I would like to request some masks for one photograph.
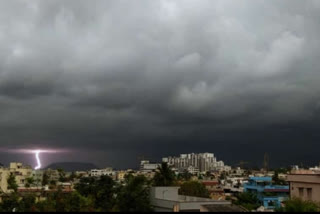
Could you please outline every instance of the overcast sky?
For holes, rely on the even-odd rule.
[[[50,155],[43,157],[45,163],[60,161],[89,161],[101,166],[136,167],[137,157],[143,155],[159,161],[162,156],[176,155],[187,152],[212,152],[229,165],[244,160],[259,165],[263,163],[263,154],[268,151],[271,163],[278,166],[304,163],[315,164],[319,163],[320,135],[320,1],[282,0],[219,1],[193,0],[126,1],[70,0],[66,1],[54,0],[9,0],[0,2],[0,148],[51,148],[68,149],[70,154]],[[33,156],[1,152],[0,162],[6,163],[15,159],[34,164]]]

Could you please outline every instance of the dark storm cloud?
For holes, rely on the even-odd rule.
[[[143,154],[156,157],[183,152],[211,151],[231,163],[243,159],[254,160],[263,159],[263,152],[269,152],[274,161],[283,161],[283,150],[290,154],[287,163],[297,161],[295,157],[300,157],[304,161],[318,161],[313,151],[317,149],[320,100],[320,87],[319,60],[320,48],[318,23],[320,7],[319,1],[242,1],[236,5],[233,1],[132,1],[12,1],[0,2],[0,142],[3,147],[25,148],[30,146],[49,147],[64,147],[82,151],[90,150],[95,154],[105,150],[108,157],[104,160],[98,155],[87,155],[86,159],[103,164],[109,163],[118,166],[131,165],[138,154]],[[118,160],[118,154],[126,154],[124,160]]]

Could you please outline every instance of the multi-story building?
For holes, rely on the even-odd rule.
[[[89,176],[89,172],[87,171],[76,171],[75,174],[76,176],[81,177],[88,177]]]
[[[1,167],[0,170],[0,193],[2,192],[6,193],[8,190],[8,185],[7,180],[10,175],[10,170],[6,169],[8,168]]]
[[[32,172],[32,176],[34,180],[34,185],[37,186],[42,186],[42,182],[43,178],[44,170],[33,170]]]
[[[3,192],[7,192],[11,190],[8,190],[8,185],[7,180],[11,174],[15,176],[16,185],[17,183],[18,187],[24,187],[26,183],[26,179],[32,176],[32,169],[30,166],[26,165],[24,165],[21,163],[11,162],[9,168],[3,168],[5,167],[0,168],[0,190]]]
[[[89,173],[89,176],[98,177],[106,175],[111,176],[115,175],[115,171],[113,171],[113,169],[109,167],[110,168],[100,169],[91,169]]]
[[[125,177],[128,173],[127,171],[121,170],[122,171],[117,171],[116,174],[116,179],[121,182],[122,181],[124,181]]]
[[[58,182],[60,177],[59,172],[58,170],[51,169],[47,169],[46,171],[45,169],[44,175],[45,173],[48,178],[48,182],[50,183],[54,182]]]
[[[273,185],[272,182],[272,177],[250,177],[247,184],[246,182],[244,185],[244,192],[249,192],[257,195],[258,198],[262,204],[266,209],[275,209],[276,207],[280,207],[282,202],[288,199],[289,193],[289,186],[279,185]]]
[[[167,164],[181,171],[188,170],[190,166],[193,172],[194,171],[205,172],[208,171],[214,171],[216,170],[221,171],[230,170],[231,168],[232,167],[225,166],[223,161],[217,161],[217,160],[213,153],[200,153],[198,154],[193,153],[189,154],[182,154],[178,157],[164,157],[161,161],[165,162],[169,163]]]
[[[293,198],[299,198],[303,200],[310,201],[320,202],[320,171],[308,170],[295,170],[297,171],[293,171],[287,176],[287,180],[290,184],[290,197]]]
[[[24,165],[21,163],[12,162],[14,163],[10,163],[10,173],[14,174],[15,176],[16,182],[19,188],[20,187],[24,187],[26,183],[26,178],[28,178],[32,176],[32,170],[31,166],[27,165]]]
[[[160,165],[159,163],[150,163],[150,161],[148,160],[142,160],[140,163],[140,171],[145,172],[151,172],[156,170]]]

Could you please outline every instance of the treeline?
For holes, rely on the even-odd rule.
[[[113,179],[108,176],[102,176],[98,178],[91,177],[81,178],[80,182],[75,187],[75,191],[71,192],[65,192],[59,187],[57,191],[48,193],[43,191],[44,196],[46,197],[45,200],[36,200],[37,196],[36,194],[26,194],[22,195],[16,191],[4,197],[0,207],[0,212],[96,212],[109,211],[132,212],[138,211],[143,212],[148,212],[152,211],[150,203],[149,194],[150,182],[143,176],[138,176],[134,177],[129,175],[125,179],[124,183],[121,185],[114,182]]]
[[[44,200],[36,200],[39,195],[33,194],[22,194],[18,192],[13,178],[9,177],[10,188],[14,190],[14,192],[4,197],[0,206],[0,212],[107,212],[111,211],[118,212],[151,212],[152,208],[150,201],[150,190],[151,186],[181,186],[180,193],[191,196],[206,197],[210,196],[204,185],[196,181],[192,181],[187,179],[178,179],[167,164],[163,163],[156,173],[153,179],[149,181],[144,175],[134,176],[131,174],[126,175],[124,181],[120,183],[115,182],[110,176],[92,177],[84,177],[76,184],[74,192],[66,192],[58,186],[56,191],[42,192],[42,196],[46,196]]]

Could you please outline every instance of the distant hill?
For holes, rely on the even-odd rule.
[[[59,162],[57,163],[53,163],[47,166],[45,169],[64,169],[62,170],[70,172],[79,171],[87,171],[91,169],[95,169],[99,168],[95,165],[91,163],[73,162]]]

